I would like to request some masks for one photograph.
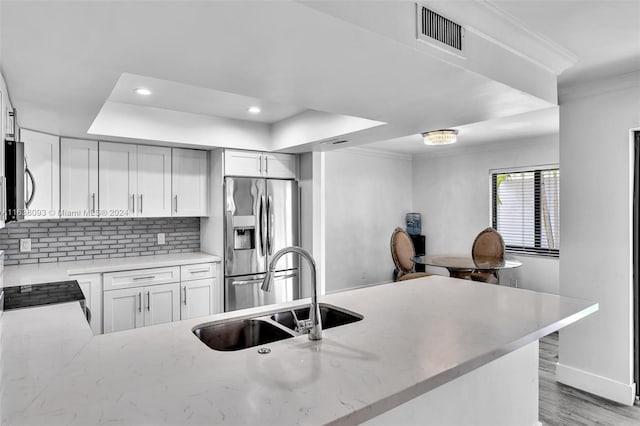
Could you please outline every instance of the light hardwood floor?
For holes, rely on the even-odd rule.
[[[554,333],[540,340],[539,379],[540,394],[539,415],[540,422],[546,426],[585,425],[640,426],[640,406],[637,401],[634,407],[621,405],[593,395],[556,382],[555,377],[556,362],[558,361],[558,333]]]

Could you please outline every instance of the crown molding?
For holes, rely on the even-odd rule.
[[[509,13],[490,0],[484,1],[462,2],[438,2],[436,10],[441,10],[453,19],[462,24],[467,30],[556,75],[574,65],[579,59],[575,54],[546,37],[528,28],[524,22]],[[421,3],[428,6],[428,1]]]
[[[605,94],[606,93],[640,87],[640,70],[633,72],[601,78],[568,86],[559,87],[559,102],[560,104],[577,99]]]

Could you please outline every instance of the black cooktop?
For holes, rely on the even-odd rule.
[[[77,281],[66,281],[50,283],[23,286],[7,287],[3,288],[4,294],[4,310],[6,311],[37,306],[55,304],[78,301],[84,306],[85,297]]]

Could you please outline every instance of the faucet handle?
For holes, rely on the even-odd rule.
[[[305,334],[310,332],[310,331],[313,327],[313,323],[311,319],[307,319],[305,320],[298,320],[296,324],[296,330],[297,332]]]
[[[294,331],[301,333],[309,333],[311,326],[310,328],[311,321],[310,319],[306,320],[299,320],[294,309],[291,312],[293,316],[293,318],[295,325]]]

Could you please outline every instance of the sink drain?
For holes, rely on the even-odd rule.
[[[272,351],[268,348],[264,347],[265,348],[261,348],[256,351],[260,354],[268,354]]]

